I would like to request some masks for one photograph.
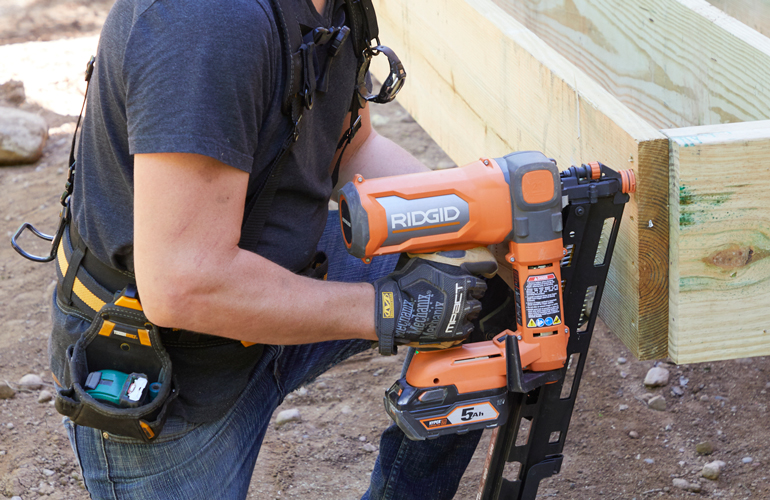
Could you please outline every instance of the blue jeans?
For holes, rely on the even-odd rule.
[[[242,499],[246,497],[256,460],[272,414],[288,393],[309,382],[342,360],[370,348],[370,342],[362,340],[347,340],[292,346],[266,346],[263,357],[253,372],[246,388],[231,409],[220,420],[196,425],[177,417],[170,417],[159,436],[150,444],[76,425],[66,418],[64,423],[74,451],[82,469],[85,484],[92,498],[116,500],[136,499],[149,500]],[[394,424],[382,433],[379,454],[364,499],[424,500],[452,498],[481,435],[481,430],[461,436],[449,436],[428,441],[410,441]],[[336,213],[330,213],[329,222],[319,245],[330,259],[329,280],[350,282],[373,281],[393,270],[397,256],[379,257],[369,266],[348,255],[341,238]],[[67,315],[54,306],[54,328],[65,324]]]

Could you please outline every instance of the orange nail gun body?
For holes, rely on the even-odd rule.
[[[466,344],[450,349],[415,354],[405,376],[386,393],[385,403],[388,412],[411,439],[422,439],[498,425],[506,421],[510,407],[506,402],[514,371],[519,380],[521,371],[545,373],[539,383],[551,382],[559,378],[567,358],[567,346],[570,333],[565,321],[561,265],[569,256],[569,237],[564,238],[564,210],[569,201],[565,184],[592,184],[594,196],[615,196],[633,190],[634,180],[632,171],[617,173],[597,163],[569,169],[560,174],[554,162],[538,152],[517,152],[498,159],[483,159],[461,168],[367,180],[358,175],[340,191],[341,228],[349,253],[367,261],[378,255],[400,252],[423,253],[490,246],[500,265],[500,274],[514,291],[516,322],[490,341]]]

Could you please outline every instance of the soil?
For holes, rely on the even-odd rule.
[[[653,361],[636,362],[617,338],[600,322],[596,329],[564,451],[565,458],[560,474],[542,482],[538,498],[586,499],[711,498],[770,499],[768,418],[770,358],[756,358],[683,366],[659,362],[672,373],[668,386],[649,390],[642,382]],[[0,167],[0,232],[6,239],[26,220],[49,232],[55,228],[69,145],[83,92],[82,69],[111,2],[90,0],[18,0],[0,4],[0,84],[14,78],[23,82],[28,96],[20,107],[42,115],[49,123],[50,136],[41,159],[36,164]],[[382,407],[383,392],[399,376],[402,357],[385,358],[368,351],[339,365],[308,386],[290,395],[279,410],[299,409],[301,421],[270,428],[254,473],[248,498],[356,499],[365,491],[376,454],[379,434],[390,422]],[[51,391],[46,350],[50,327],[49,300],[54,283],[53,264],[36,264],[20,258],[7,243],[0,246],[0,378],[18,390],[13,398],[0,400],[0,497],[79,499],[88,498],[58,414],[50,402],[38,402],[42,390],[21,390],[17,381],[27,373],[39,374]],[[399,105],[377,106],[373,120],[377,130],[404,146],[429,166],[447,167],[453,164]],[[482,472],[486,435],[465,475],[456,499],[473,499]],[[698,475],[705,463],[718,459],[727,463],[718,481],[707,480]],[[653,410],[645,404],[651,395],[662,395],[667,402],[665,411]],[[699,493],[676,488],[672,482],[677,477],[696,484]],[[708,441],[714,449],[710,455],[699,455],[695,445]],[[28,236],[25,242],[43,253],[47,249]]]

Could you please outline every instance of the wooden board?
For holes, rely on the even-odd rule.
[[[754,356],[770,355],[770,120],[718,126],[687,128],[663,131],[671,138],[670,249],[671,271],[669,356],[677,363],[685,363]]]
[[[709,3],[753,29],[754,29],[766,36],[770,36],[770,0],[708,0]]]
[[[557,160],[561,168],[597,159],[616,169],[634,168],[640,185],[625,211],[600,314],[638,358],[651,359],[667,355],[668,305],[668,140],[660,133],[490,0],[432,0],[428,2],[403,0],[375,0],[382,43],[392,47],[402,59],[408,75],[406,87],[398,99],[457,164],[464,164],[484,156],[496,157],[518,150],[536,149]]]
[[[497,4],[600,83],[631,109],[657,128],[668,128],[770,119],[770,40],[702,0],[494,0]]]

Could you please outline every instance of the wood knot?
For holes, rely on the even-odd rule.
[[[744,246],[733,244],[726,248],[715,252],[702,260],[708,264],[716,266],[725,269],[733,269],[743,267],[763,258],[767,257],[770,253],[766,250],[760,249],[756,249],[750,246]]]

